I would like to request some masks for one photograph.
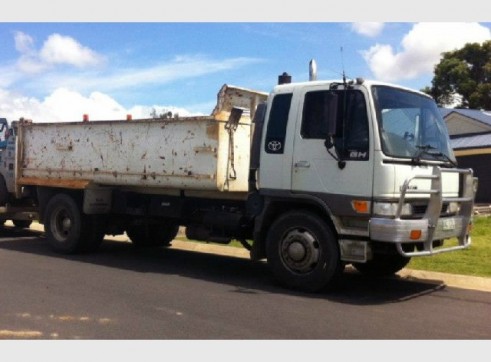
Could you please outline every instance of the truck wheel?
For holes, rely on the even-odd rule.
[[[49,200],[45,212],[45,220],[44,222],[47,240],[53,250],[56,252],[64,254],[72,254],[84,251],[93,251],[99,246],[103,239],[104,234],[102,228],[96,226],[95,222],[95,217],[83,215],[78,205],[72,197],[66,194],[57,194]]]
[[[126,232],[131,241],[135,246],[142,247],[158,247],[169,246],[177,235],[179,230],[179,226],[172,224],[152,224],[150,225],[134,225],[127,228]]]
[[[316,292],[334,284],[341,273],[344,266],[340,259],[339,246],[332,230],[319,216],[310,212],[295,211],[284,214],[273,223],[267,235],[267,260],[273,273],[281,284],[289,288],[312,292]]]
[[[32,223],[32,221],[30,220],[12,220],[13,223],[15,227],[20,228],[29,228]]]
[[[375,254],[373,258],[365,263],[352,263],[353,267],[361,273],[368,276],[373,277],[380,277],[393,275],[405,267],[409,262],[411,258],[403,256],[399,254]]]

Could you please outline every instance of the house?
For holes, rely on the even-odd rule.
[[[481,204],[491,203],[491,111],[487,111],[464,109],[454,109],[440,108],[440,111],[446,123],[451,139],[451,145],[454,151],[459,167],[464,168],[473,168],[475,176],[479,179],[478,191],[476,197],[476,203]]]

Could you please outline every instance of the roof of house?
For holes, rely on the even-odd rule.
[[[479,133],[466,134],[455,136],[451,136],[451,147],[455,150],[483,148],[487,148],[491,147],[491,132],[483,132]],[[457,114],[488,126],[491,126],[491,111],[468,109],[439,108],[440,113],[445,120],[453,113]]]
[[[441,114],[443,118],[447,118],[451,113],[457,113],[461,115],[472,119],[485,124],[491,127],[491,111],[482,110],[468,109],[457,109],[443,108],[439,108]]]
[[[486,132],[488,133],[474,134],[457,137],[452,137],[450,142],[451,146],[454,150],[460,149],[481,148],[487,147],[491,147],[491,132]]]

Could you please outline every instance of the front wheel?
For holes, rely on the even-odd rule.
[[[267,237],[267,259],[273,273],[281,284],[289,288],[312,292],[317,292],[333,284],[342,272],[343,265],[340,259],[339,247],[335,236],[331,228],[316,214],[306,211],[292,211],[282,215],[272,224]]]

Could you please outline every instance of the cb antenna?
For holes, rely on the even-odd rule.
[[[343,46],[341,46],[340,49],[341,54],[342,70],[342,75],[343,83],[346,84],[345,68],[344,63],[344,57]]]

